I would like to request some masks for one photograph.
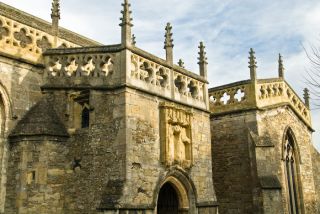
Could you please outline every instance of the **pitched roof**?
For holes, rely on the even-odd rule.
[[[17,124],[13,131],[11,132],[10,137],[25,136],[54,136],[65,137],[69,136],[64,125],[61,121],[48,98],[43,98],[27,112],[24,116]]]

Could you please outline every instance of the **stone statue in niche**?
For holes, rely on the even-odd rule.
[[[184,168],[190,168],[192,164],[192,148],[191,127],[191,123],[192,113],[183,109],[177,107],[169,104],[164,103],[160,105],[161,123],[161,131],[160,135],[161,141],[161,159],[163,163],[167,166],[178,165]]]

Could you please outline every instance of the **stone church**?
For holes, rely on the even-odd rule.
[[[306,89],[302,100],[284,79],[283,59],[279,56],[279,77],[265,79],[256,79],[256,60],[252,48],[249,57],[250,79],[208,89],[206,51],[202,41],[199,46],[199,71],[193,72],[186,70],[181,62],[177,65],[173,63],[173,41],[171,24],[166,25],[164,47],[167,59],[162,59],[137,47],[131,32],[132,24],[129,0],[124,0],[121,21],[121,44],[104,45],[63,28],[59,27],[60,12],[58,0],[53,0],[50,23],[0,2],[0,213],[11,214],[204,214],[268,213],[313,214],[320,212],[320,156],[311,143],[312,129],[308,89]]]

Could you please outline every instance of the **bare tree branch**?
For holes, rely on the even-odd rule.
[[[309,44],[307,49],[302,43],[302,46],[307,57],[310,63],[309,67],[306,71],[306,76],[304,77],[305,81],[309,88],[309,94],[310,92],[312,102],[315,107],[316,108],[312,108],[312,110],[316,110],[320,109],[320,38],[319,37],[318,42],[319,44],[315,45],[316,44]]]

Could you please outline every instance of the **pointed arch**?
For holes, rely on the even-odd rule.
[[[90,124],[90,111],[89,107],[90,108],[88,104],[84,104],[83,108],[82,106],[81,119],[81,128],[88,128]]]
[[[300,152],[299,145],[297,144],[297,140],[294,133],[292,128],[289,126],[287,126],[284,131],[283,134],[282,140],[281,155],[282,160],[285,160],[285,151],[284,146],[287,139],[290,139],[293,144],[296,157],[297,157],[300,165],[302,162]]]
[[[196,208],[197,194],[195,186],[188,174],[186,173],[182,170],[174,167],[174,168],[170,169],[166,176],[160,179],[156,188],[154,196],[154,204],[157,205],[159,194],[162,187],[168,184],[170,184],[174,189],[177,194],[179,203],[179,210],[183,211],[186,213],[195,213]]]
[[[297,214],[302,213],[303,209],[303,198],[301,186],[300,167],[301,161],[300,152],[297,141],[292,128],[288,126],[285,130],[283,138],[282,147],[282,158],[284,167],[284,172],[286,196],[287,200],[288,208],[290,214]]]
[[[9,98],[7,90],[4,85],[0,81],[0,113],[1,119],[0,130],[0,134],[2,135],[7,132],[8,128],[8,122],[12,116],[12,107],[11,102]]]

